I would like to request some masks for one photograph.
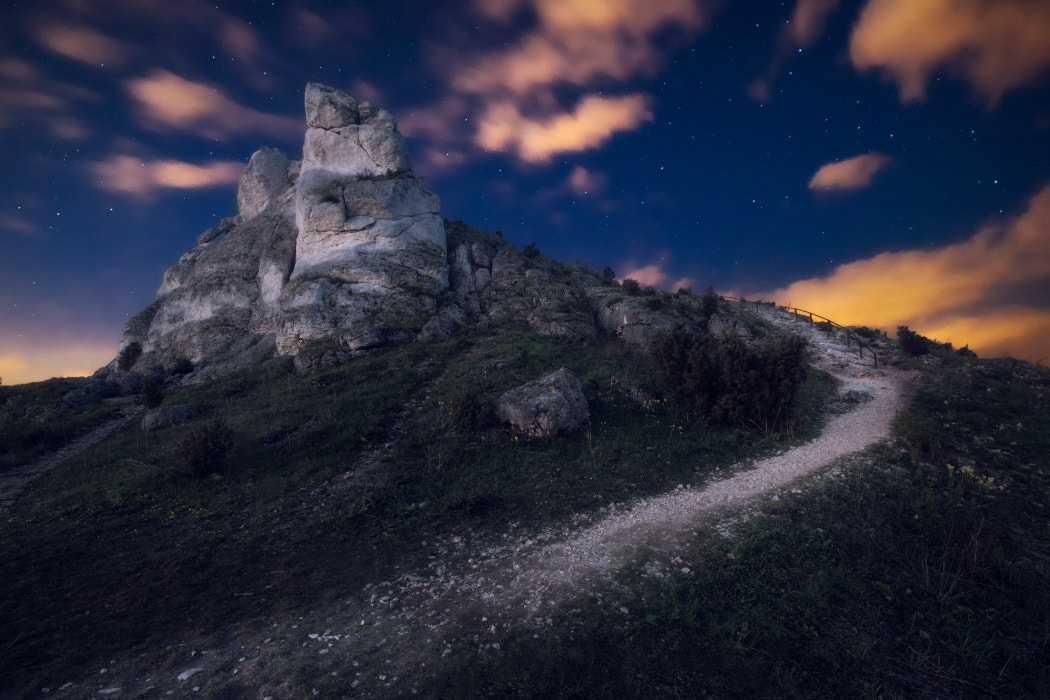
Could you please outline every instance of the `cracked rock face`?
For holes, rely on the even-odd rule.
[[[184,356],[213,375],[275,353],[294,356],[308,341],[333,339],[351,350],[373,346],[421,329],[439,308],[436,299],[448,286],[445,232],[438,199],[412,173],[406,145],[391,114],[339,90],[311,83],[305,90],[306,131],[301,162],[276,149],[264,148],[254,153],[240,180],[237,195],[239,215],[200,235],[197,244],[166,272],[156,300],[125,328],[122,345],[139,341],[144,351],[140,363],[153,364]]]

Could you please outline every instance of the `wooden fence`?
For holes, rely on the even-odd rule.
[[[744,306],[753,305],[757,312],[764,307],[781,311],[793,315],[798,321],[813,323],[824,326],[824,330],[828,333],[833,333],[837,329],[844,332],[847,340],[847,347],[851,347],[856,344],[859,356],[863,359],[865,351],[871,354],[875,368],[878,368],[879,357],[876,351],[850,328],[841,325],[828,318],[810,311],[799,308],[779,305],[774,302],[755,301],[734,297],[723,296],[722,299],[739,303]]]

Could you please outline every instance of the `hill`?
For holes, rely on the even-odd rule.
[[[748,471],[757,461],[812,438],[833,416],[870,405],[859,388],[836,393],[827,375],[812,369],[797,398],[806,421],[792,435],[712,424],[669,395],[645,353],[608,337],[579,342],[541,336],[515,325],[472,327],[438,342],[378,348],[337,366],[297,374],[291,359],[271,361],[216,379],[169,389],[165,404],[197,403],[204,412],[200,420],[147,432],[131,426],[44,475],[5,512],[0,532],[4,586],[0,610],[9,637],[0,656],[5,697],[87,697],[119,687],[122,696],[151,697],[199,689],[204,698],[410,695],[460,697],[493,693],[529,696],[711,694],[717,696],[1038,696],[1046,679],[1046,624],[1048,372],[1023,363],[962,357],[936,348],[922,359],[898,358],[896,367],[922,376],[916,394],[894,424],[892,439],[833,462],[810,477],[694,520],[687,540],[622,553],[626,541],[607,543],[613,566],[534,610],[500,608],[501,590],[509,593],[516,568],[663,493],[695,492]],[[562,365],[579,373],[590,405],[590,420],[576,433],[529,439],[496,422],[483,410],[501,391]],[[719,314],[751,336],[779,337],[784,331],[772,312],[720,301]],[[228,429],[225,459],[195,476],[193,451],[217,426]],[[47,385],[2,388],[4,406],[53,402]],[[65,410],[102,421],[100,399]],[[894,342],[882,339],[883,362],[895,356]],[[800,333],[824,332],[801,322]]]
[[[983,360],[900,328],[897,341],[866,328],[846,329],[768,304],[644,288],[613,273],[547,259],[533,244],[519,251],[499,234],[441,218],[438,199],[414,176],[393,116],[337,90],[311,84],[305,94],[307,129],[301,161],[267,148],[255,153],[239,184],[239,214],[206,233],[165,275],[155,300],[126,326],[119,356],[93,376],[0,389],[0,698],[156,697],[269,698],[406,696],[1040,697],[1048,680],[1050,371],[1011,360]]]

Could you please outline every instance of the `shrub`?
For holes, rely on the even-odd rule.
[[[639,282],[630,278],[625,278],[621,284],[621,286],[625,294],[629,296],[639,296],[641,293],[641,286]]]
[[[473,390],[469,388],[463,388],[450,399],[448,411],[449,427],[456,432],[470,433],[485,429],[491,425],[494,420],[494,412],[492,406],[481,401]]]
[[[181,376],[191,373],[194,369],[193,362],[188,358],[184,356],[179,356],[173,361],[170,371],[171,375]]]
[[[608,287],[615,283],[616,276],[614,271],[610,266],[606,266],[602,272],[602,280]]]
[[[176,457],[183,474],[195,478],[205,477],[222,471],[232,444],[232,431],[223,417],[217,417],[208,422],[192,424],[189,431],[183,435],[176,446]]]
[[[651,295],[647,294],[643,304],[646,309],[650,311],[657,311],[663,308],[664,302],[663,297],[656,295]]]
[[[976,359],[978,357],[977,353],[969,348],[967,344],[955,351],[957,356]]]
[[[118,357],[118,368],[122,371],[126,371],[130,370],[141,355],[143,350],[141,344],[137,341],[133,341],[120,350]]]
[[[911,330],[906,326],[899,326],[897,330],[897,336],[902,350],[908,355],[912,357],[918,357],[927,354],[933,344],[931,340]]]
[[[877,340],[881,335],[877,329],[872,329],[866,326],[854,327],[853,332],[860,337],[869,340]]]
[[[709,286],[701,298],[701,312],[704,318],[708,319],[718,311],[718,305],[721,298],[715,293],[713,286]]]
[[[807,374],[805,361],[806,341],[798,336],[789,336],[758,347],[751,347],[739,336],[731,336],[722,340],[709,336],[698,339],[679,327],[670,333],[658,335],[649,348],[654,371],[669,397],[676,402],[690,407],[713,422],[741,428],[768,431],[794,429],[798,419],[794,404],[796,395]]]
[[[524,257],[528,259],[534,259],[540,256],[540,251],[534,242],[530,243],[524,247],[523,252]]]
[[[156,408],[162,403],[164,396],[164,390],[163,383],[150,374],[143,377],[141,387],[141,403],[147,408]]]

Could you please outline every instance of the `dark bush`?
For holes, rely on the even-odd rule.
[[[691,287],[681,287],[676,290],[675,296],[692,296],[693,294]]]
[[[616,277],[615,273],[611,267],[606,266],[602,272],[602,280],[608,287],[615,283]]]
[[[232,444],[232,430],[222,417],[216,417],[210,421],[191,425],[188,432],[183,435],[176,446],[176,458],[184,475],[195,478],[205,477],[222,471]]]
[[[456,432],[465,433],[471,433],[488,428],[494,422],[494,412],[492,406],[481,401],[473,390],[465,388],[451,398],[448,409],[449,427]]]
[[[906,326],[900,326],[897,330],[897,335],[902,351],[912,357],[918,357],[927,354],[930,350],[933,344],[931,340],[911,330]]]
[[[193,362],[188,358],[184,356],[178,356],[173,362],[170,371],[171,375],[180,376],[193,372],[194,368]]]
[[[143,377],[140,390],[141,394],[141,404],[147,408],[156,408],[162,403],[164,396],[164,388],[163,383],[152,375],[147,375]]]
[[[875,340],[881,337],[880,331],[876,329],[872,329],[866,326],[861,326],[859,327],[853,328],[853,332],[858,336],[868,340]]]
[[[650,311],[657,311],[664,307],[664,299],[658,295],[647,295],[643,303],[643,304],[646,309]]]
[[[540,256],[540,251],[534,242],[525,246],[523,250],[523,254],[525,258],[530,259],[534,259]]]
[[[956,355],[963,357],[976,359],[978,357],[977,353],[969,348],[967,344],[955,351]]]
[[[654,372],[663,386],[667,396],[677,403],[690,407],[713,422],[751,430],[780,431],[794,428],[798,420],[795,404],[796,394],[807,373],[805,359],[806,341],[798,336],[789,336],[754,348],[737,335],[720,340],[709,335],[698,339],[680,327],[671,333],[658,335],[649,348]]]
[[[641,293],[641,284],[635,280],[630,278],[625,278],[621,284],[621,286],[625,294],[629,296],[639,296]]]
[[[143,350],[141,345],[138,341],[133,341],[120,350],[118,357],[118,368],[122,371],[126,371],[130,370],[141,355]]]
[[[708,319],[717,312],[720,298],[715,292],[713,286],[709,286],[701,298],[701,312],[704,318]]]

